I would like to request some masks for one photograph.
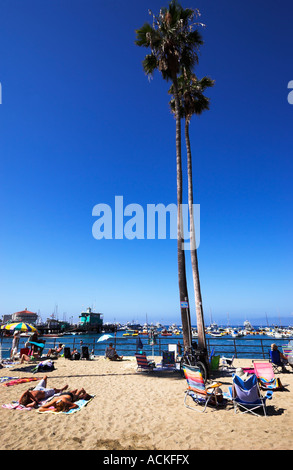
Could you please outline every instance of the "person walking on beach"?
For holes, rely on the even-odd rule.
[[[22,394],[19,400],[19,404],[24,406],[27,408],[33,408],[37,406],[39,402],[47,399],[58,393],[62,392],[68,388],[68,385],[65,385],[62,389],[51,388],[47,388],[47,376],[44,376],[42,380],[38,384],[35,388],[29,389]]]
[[[10,359],[12,360],[14,356],[16,356],[18,349],[20,337],[20,332],[15,330],[12,342],[12,345],[10,355]]]

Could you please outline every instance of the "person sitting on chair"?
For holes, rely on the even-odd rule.
[[[123,358],[123,356],[119,356],[114,348],[112,343],[110,343],[108,347],[107,347],[105,352],[106,358],[107,358],[111,360],[122,360]]]
[[[285,365],[292,365],[288,363],[287,357],[281,353],[278,349],[278,347],[274,342],[271,346],[270,357],[273,363],[273,364],[277,365],[281,367],[283,372],[286,371]]]
[[[58,347],[57,349],[57,347],[50,349],[49,350],[47,354],[47,357],[53,356],[57,356],[62,352],[64,345],[63,345],[60,343]]]

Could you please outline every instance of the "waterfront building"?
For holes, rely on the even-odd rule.
[[[12,316],[12,321],[15,322],[23,322],[31,324],[36,324],[38,318],[38,314],[30,311],[26,308],[25,310],[13,313]]]
[[[86,312],[81,312],[80,317],[79,328],[89,331],[101,331],[103,326],[103,314],[99,313],[92,312],[91,308],[87,308]]]

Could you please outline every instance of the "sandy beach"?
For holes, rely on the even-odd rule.
[[[224,409],[207,408],[206,413],[198,413],[185,408],[183,404],[186,381],[177,373],[149,374],[136,372],[136,358],[127,358],[121,362],[111,362],[101,357],[91,361],[71,361],[61,358],[55,361],[56,370],[48,373],[48,386],[58,388],[68,384],[70,389],[84,387],[88,393],[96,396],[86,407],[71,415],[59,414],[40,414],[36,410],[26,411],[5,409],[1,406],[16,400],[30,386],[34,386],[36,382],[20,384],[9,387],[0,385],[0,396],[1,400],[0,415],[1,430],[0,445],[1,450],[130,450],[224,450],[248,450],[255,449],[278,450],[293,449],[293,373],[277,375],[286,386],[286,390],[274,392],[272,400],[267,402],[267,417],[235,413],[232,405],[228,404]],[[0,372],[0,376],[35,377],[41,379],[44,373],[34,374],[28,372],[4,368]],[[222,382],[222,390],[226,392],[233,381],[226,372],[217,371],[216,379]],[[250,367],[253,362],[249,359],[239,359],[234,361],[235,366]]]

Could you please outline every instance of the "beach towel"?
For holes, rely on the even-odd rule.
[[[10,380],[18,379],[20,377],[3,376],[5,377],[1,377],[0,379],[0,383],[2,383],[6,382]]]
[[[35,408],[28,407],[30,408],[20,405],[18,401],[12,401],[11,403],[5,404],[2,405],[2,408],[17,410],[25,411],[29,411]],[[38,407],[40,407],[44,405],[48,401],[52,399],[52,397],[51,397],[46,400],[41,401],[38,403]],[[55,396],[60,395],[60,392],[59,394],[55,394]]]
[[[11,380],[8,382],[6,382],[2,383],[2,385],[7,387],[11,386],[28,382],[40,380],[39,379],[35,377],[31,377],[29,378],[21,378],[13,380]]]
[[[2,408],[10,409],[11,411],[12,409],[14,410],[29,411],[33,408],[26,408],[25,406],[18,404],[20,403],[16,401],[12,401],[14,402],[8,404],[4,404],[3,403]]]
[[[44,411],[37,410],[39,413],[44,414],[48,413],[59,414],[72,414],[76,412],[81,410],[83,408],[91,401],[92,401],[95,396],[94,394],[89,400],[81,399],[75,402],[76,405],[78,405],[78,408],[73,408],[66,412],[62,411],[58,412],[54,407],[49,408],[48,410]]]

